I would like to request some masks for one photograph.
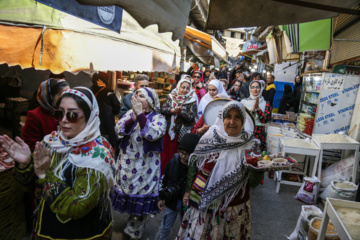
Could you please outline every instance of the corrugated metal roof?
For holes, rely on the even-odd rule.
[[[355,40],[359,40],[360,38],[360,21],[358,21],[358,22],[351,26],[340,33],[334,38],[334,42],[333,49],[334,49],[331,54],[330,64],[338,63],[345,60],[354,58],[360,56],[360,42],[358,41],[353,41]],[[345,39],[348,41],[339,41],[335,39]]]
[[[334,35],[335,35],[345,27],[349,24],[356,20],[360,18],[360,16],[358,15],[344,14],[340,14],[338,17],[334,18],[334,22],[333,29]],[[356,6],[351,9],[360,10],[360,4]]]

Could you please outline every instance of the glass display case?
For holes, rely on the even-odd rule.
[[[360,76],[334,73],[312,73],[303,75],[303,83],[302,94],[300,103],[298,120],[296,125],[299,132],[304,137],[312,136],[312,134],[326,134],[343,132],[347,134],[349,130],[353,113],[358,90],[360,85]]]
[[[297,127],[299,131],[306,134],[311,136],[314,125],[317,107],[319,100],[321,85],[323,74],[321,73],[315,73],[313,74],[305,74],[303,77],[302,94],[300,103],[299,114],[297,123]]]

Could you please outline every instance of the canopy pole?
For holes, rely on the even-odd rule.
[[[180,66],[180,72],[183,71],[185,71],[186,54],[186,46],[184,42],[183,40],[181,50]]]

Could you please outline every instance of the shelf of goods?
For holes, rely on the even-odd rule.
[[[322,219],[318,237],[317,240],[324,240],[325,238],[326,227],[330,219],[332,222],[341,240],[360,240],[360,203],[358,202],[348,201],[336,199],[328,198],[327,197],[326,201]]]
[[[303,82],[302,93],[297,124],[297,128],[303,137],[308,137],[314,134],[322,134],[337,133],[341,131],[348,132],[360,82],[360,76],[330,73],[312,73],[303,75]]]
[[[360,143],[356,141],[350,137],[345,135],[335,134],[313,134],[312,136],[312,140],[316,146],[320,147],[320,154],[319,152],[320,159],[324,159],[323,158],[323,154],[324,150],[338,150],[336,149],[345,150],[353,150],[354,152],[354,164],[352,176],[352,182],[356,182],[358,173],[359,163],[358,159],[359,149]],[[318,166],[318,176],[320,179],[321,173],[322,161],[320,160]]]

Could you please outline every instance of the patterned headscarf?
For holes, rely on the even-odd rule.
[[[79,167],[95,169],[103,173],[109,179],[113,180],[113,161],[112,149],[109,143],[101,137],[100,129],[99,108],[95,97],[90,89],[83,87],[77,87],[77,88],[67,90],[62,94],[72,94],[79,97],[87,103],[91,111],[89,118],[84,129],[76,136],[70,139],[67,138],[63,135],[62,130],[54,132],[44,137],[44,142],[49,146],[51,151],[55,151],[65,156],[67,155],[70,162]],[[89,153],[95,149],[97,144],[104,154],[92,155],[92,158],[88,161],[81,154],[84,148],[90,148]],[[76,89],[85,89],[92,97],[91,101],[86,95]],[[106,160],[110,164],[104,164]],[[60,163],[57,167],[61,167]]]
[[[140,92],[145,95],[145,96],[150,107],[157,112],[161,111],[160,110],[160,104],[158,95],[154,89],[148,87],[144,87],[137,90],[136,93]]]
[[[172,100],[171,104],[171,108],[176,108],[176,107],[195,102],[197,103],[197,96],[194,90],[191,86],[191,82],[184,77],[188,76],[189,75],[185,75],[177,84],[177,86],[169,95],[170,99]],[[171,117],[169,131],[169,135],[171,140],[173,140],[174,139],[176,134],[175,133],[174,128],[175,130],[175,122],[177,118],[177,114],[172,114]],[[189,83],[190,89],[189,93],[185,95],[180,95],[179,93],[181,85],[181,84],[185,82]]]
[[[52,81],[56,81],[57,82],[52,88],[55,89],[58,84],[60,84],[66,80],[62,79],[54,79],[50,78],[50,79],[43,81],[40,85],[37,94],[37,100],[41,107],[45,110],[52,114],[53,114],[54,108],[53,104],[54,105],[51,88],[51,84]]]
[[[224,106],[222,111],[218,116],[215,122],[205,134],[201,138],[194,152],[190,157],[190,161],[196,161],[199,169],[203,168],[206,162],[215,162],[215,165],[208,180],[207,181],[199,203],[199,209],[206,209],[213,204],[215,205],[215,210],[221,209],[225,209],[228,205],[239,192],[245,193],[245,189],[248,177],[246,168],[242,162],[243,150],[256,148],[259,144],[259,140],[255,139],[252,134],[246,130],[246,124],[251,124],[254,129],[254,123],[253,119],[249,114],[241,103],[237,101],[230,101]],[[229,136],[225,131],[223,122],[226,115],[231,109],[237,109],[241,116],[243,124],[242,130],[238,136]]]

